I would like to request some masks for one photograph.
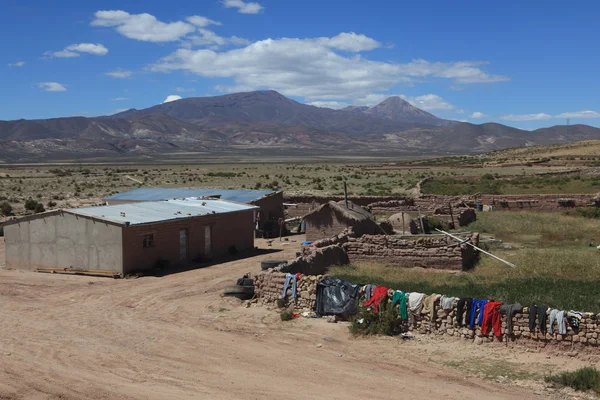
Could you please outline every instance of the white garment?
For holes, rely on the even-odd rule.
[[[449,310],[453,308],[458,300],[458,298],[453,297],[449,297],[444,295],[440,298],[440,305],[443,310]]]
[[[424,301],[425,294],[421,293],[409,293],[408,298],[408,306],[410,311],[413,312],[417,314],[421,312],[423,305],[423,299]]]
[[[566,329],[565,318],[564,319],[565,312],[561,310],[556,309],[552,309],[550,312],[549,325],[549,333],[553,335],[553,327],[554,321],[556,321],[558,325],[558,329],[559,333],[563,335],[567,333]]]

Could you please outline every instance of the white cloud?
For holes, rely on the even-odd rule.
[[[131,76],[132,74],[132,72],[128,70],[120,69],[116,69],[118,70],[107,72],[106,71],[105,75],[115,78],[127,78]]]
[[[190,48],[193,46],[205,46],[209,45],[215,47],[215,49],[221,46],[230,44],[238,46],[242,45],[246,45],[250,43],[247,39],[240,38],[236,36],[226,37],[222,37],[211,31],[206,29],[198,28],[197,33],[186,38],[183,44],[185,47]]]
[[[63,50],[54,52],[47,52],[44,54],[48,57],[66,58],[70,58],[79,57],[81,53],[93,54],[94,55],[103,56],[107,54],[108,50],[105,46],[101,44],[87,43],[81,43],[77,44],[73,44],[64,48]]]
[[[553,116],[545,113],[539,113],[537,114],[527,114],[519,115],[513,114],[505,115],[500,117],[501,120],[518,121],[544,120],[546,120],[554,118]]]
[[[600,113],[595,111],[583,110],[582,111],[574,112],[567,112],[560,114],[556,115],[555,118],[600,118]]]
[[[307,104],[314,106],[323,108],[340,109],[341,109],[350,105],[348,103],[333,101],[317,101],[308,103]]]
[[[476,111],[478,112],[473,112],[470,116],[470,118],[474,119],[478,119],[486,117],[487,115],[481,112],[480,112]]]
[[[329,47],[341,50],[356,52],[372,50],[381,46],[379,42],[362,34],[357,34],[353,32],[341,33],[331,38],[324,38],[318,39],[324,44]]]
[[[179,93],[191,92],[195,92],[197,90],[194,88],[190,88],[178,87],[174,90]]]
[[[7,64],[9,68],[10,67],[22,67],[26,64],[25,63],[24,61],[17,61],[19,62],[11,63]]]
[[[455,106],[436,94],[429,94],[418,96],[408,96],[401,94],[381,94],[373,93],[354,100],[352,104],[371,107],[380,103],[390,97],[397,96],[408,102],[412,105],[423,110],[451,110],[455,109]]]
[[[97,11],[95,15],[96,19],[92,21],[92,26],[115,27],[117,31],[126,37],[142,41],[157,42],[182,41],[181,45],[186,48],[191,48],[195,46],[209,46],[214,49],[226,45],[240,46],[250,44],[248,40],[235,36],[223,37],[206,28],[211,25],[219,26],[223,23],[198,15],[187,17],[185,21],[178,21],[166,23],[149,14],[132,14],[119,10],[113,11]]]
[[[163,104],[166,103],[182,99],[182,97],[178,95],[168,95],[164,101],[163,100]]]
[[[155,42],[166,42],[178,40],[186,35],[195,31],[195,25],[181,21],[166,23],[158,20],[152,15],[146,13],[140,14],[130,14],[124,11],[118,10],[107,10],[105,11],[97,11],[91,25],[105,27],[115,27],[117,31],[126,37],[142,41]]]
[[[414,84],[424,79],[439,78],[465,83],[497,82],[507,80],[507,77],[489,74],[481,69],[482,62],[462,62],[446,63],[417,60],[402,64],[389,62],[371,61],[362,57],[344,55],[334,51],[339,48],[365,50],[375,45],[361,35],[341,34],[333,38],[299,39],[284,38],[275,40],[268,39],[255,42],[245,47],[226,51],[179,49],[151,66],[149,70],[167,72],[178,70],[190,72],[206,78],[231,78],[234,84],[218,86],[219,91],[237,91],[241,88],[248,90],[267,88],[277,90],[286,95],[303,97],[309,101],[360,99],[374,92],[384,92],[399,83]],[[350,39],[358,41],[354,45],[347,44]]]
[[[115,97],[117,98],[113,98],[112,101],[126,101],[130,99],[126,97]]]
[[[42,82],[38,84],[38,86],[41,90],[49,92],[60,92],[67,91],[66,85],[56,82]]]
[[[223,24],[222,23],[218,21],[212,20],[208,18],[201,16],[192,16],[185,19],[192,24],[199,27],[205,27],[211,25],[215,25],[219,26]]]
[[[455,108],[455,106],[451,104],[438,95],[430,94],[419,96],[414,97],[406,96],[399,96],[410,103],[414,106],[423,110],[451,110]]]
[[[241,0],[222,0],[223,5],[227,8],[237,8],[239,13],[248,14],[256,14],[262,11],[265,8],[257,2],[245,2]]]
[[[600,118],[600,112],[586,110],[574,112],[566,112],[556,115],[552,115],[544,113],[532,114],[511,114],[499,117],[503,120],[518,121],[543,120],[553,119],[568,118]]]

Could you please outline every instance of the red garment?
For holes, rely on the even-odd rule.
[[[371,297],[367,302],[365,302],[364,306],[373,306],[373,310],[376,314],[378,311],[378,307],[382,299],[387,296],[388,288],[381,286],[376,286]]]
[[[501,315],[499,309],[502,304],[502,302],[489,301],[484,307],[483,314],[483,320],[482,322],[481,333],[486,336],[489,332],[490,324],[496,337],[501,336]]]
[[[296,279],[298,279],[303,275],[301,273],[297,273],[295,276]]]

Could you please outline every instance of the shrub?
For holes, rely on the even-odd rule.
[[[0,205],[0,213],[5,216],[8,216],[12,215],[13,211],[13,209],[11,205],[7,202],[6,201],[1,204]]]
[[[289,321],[293,319],[293,313],[290,311],[285,311],[280,314],[281,321]]]
[[[58,204],[54,201],[49,201],[47,204],[48,207],[51,208],[55,207]]]
[[[38,202],[30,198],[26,200],[24,206],[26,210],[31,210],[29,211],[35,210],[36,206],[37,206]]]
[[[381,300],[379,307],[379,312],[376,314],[364,307],[360,307],[357,314],[351,319],[351,323],[349,327],[350,331],[353,335],[384,335],[391,336],[399,334],[403,331],[402,326],[402,322],[399,316],[398,310],[392,305],[388,305],[387,296]]]
[[[35,212],[33,213],[40,213],[45,211],[45,209],[42,203],[37,203],[33,211]]]
[[[552,382],[564,386],[568,386],[578,391],[583,391],[592,390],[596,392],[600,392],[600,371],[592,367],[585,367],[572,372],[565,372],[558,374],[545,377],[546,382]]]

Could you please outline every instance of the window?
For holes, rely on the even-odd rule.
[[[148,234],[143,236],[143,248],[150,248],[154,247],[154,235],[152,234]]]

